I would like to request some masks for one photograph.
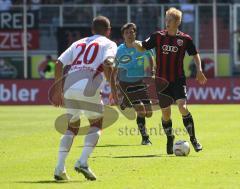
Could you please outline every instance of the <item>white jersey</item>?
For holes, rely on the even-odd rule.
[[[102,71],[103,71],[102,66],[102,65],[107,58],[111,57],[115,58],[117,50],[117,46],[116,43],[101,35],[92,35],[94,36],[84,38],[75,42],[64,52],[61,55],[58,59],[60,61],[65,65],[71,65],[71,67],[69,71],[68,70],[68,75],[70,75],[75,72],[79,75],[85,74],[90,72],[98,74]],[[79,81],[72,83],[70,88],[84,90],[87,82],[87,79],[79,79]],[[93,74],[88,74],[93,76],[95,75]]]

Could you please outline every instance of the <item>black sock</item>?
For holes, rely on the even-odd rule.
[[[162,120],[162,126],[167,137],[172,137],[173,136],[172,129],[172,120],[171,119],[167,121]]]
[[[190,137],[190,139],[195,139],[195,134],[194,123],[191,113],[187,114],[189,115],[183,116],[182,115],[183,119],[183,123]]]
[[[145,117],[141,117],[137,116],[137,120],[136,120],[138,127],[139,130],[143,139],[149,138],[149,137],[146,131],[145,122]]]

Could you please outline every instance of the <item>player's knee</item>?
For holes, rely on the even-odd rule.
[[[144,111],[138,111],[137,114],[138,117],[142,117],[142,118],[146,116],[146,112]]]
[[[134,108],[137,113],[138,116],[141,117],[145,117],[146,116],[146,112],[144,106],[139,104],[135,105],[134,104]]]
[[[101,130],[102,130],[102,125],[103,127],[102,122],[103,124],[103,118],[99,118],[97,119],[93,119],[89,120],[90,124],[91,129],[92,128],[95,127]]]
[[[171,111],[162,111],[162,119],[165,121],[167,121],[171,119]]]
[[[72,127],[68,126],[68,130],[70,131],[75,135],[77,135],[79,130],[79,127]]]
[[[74,135],[77,135],[79,130],[80,124],[80,120],[78,120],[74,122],[69,122],[67,130],[72,131],[70,132],[74,133]]]
[[[179,104],[178,107],[179,110],[182,115],[184,115],[188,114],[189,111],[188,110],[186,104]]]
[[[188,110],[188,109],[183,107],[179,107],[179,110],[182,115],[187,115],[189,111]]]
[[[185,99],[181,99],[177,100],[177,102],[178,108],[181,114],[186,115],[188,112],[186,101]]]
[[[145,117],[146,115],[146,110],[145,112],[144,108],[139,108],[137,111],[138,118],[139,117]]]
[[[162,115],[162,120],[166,122],[170,120],[171,118],[171,116],[167,115]]]
[[[146,116],[148,118],[150,118],[151,117],[153,113],[152,112],[152,108],[151,104],[145,104],[144,108],[145,106]]]
[[[146,111],[146,117],[148,118],[152,117],[152,111]]]

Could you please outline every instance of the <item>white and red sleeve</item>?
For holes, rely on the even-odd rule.
[[[68,65],[72,63],[73,59],[73,54],[74,42],[70,47],[63,52],[58,59],[60,61],[65,65]]]
[[[115,58],[117,51],[117,46],[115,42],[111,42],[107,44],[105,48],[105,50],[103,54],[103,61],[107,60],[109,58]]]

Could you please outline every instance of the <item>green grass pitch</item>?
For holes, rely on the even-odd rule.
[[[73,166],[77,158],[80,156],[83,143],[83,136],[76,137],[69,156],[66,163],[68,173],[71,177],[71,182],[65,183],[55,183],[53,180],[53,173],[56,162],[58,150],[59,140],[61,136],[54,128],[54,120],[65,111],[49,106],[0,106],[0,189],[32,189],[53,188],[71,189],[78,188],[82,189],[86,188],[107,189],[133,189],[142,188],[151,189],[240,189],[240,143],[239,139],[240,133],[240,105],[189,105],[189,108],[194,118],[197,135],[204,148],[202,152],[198,153],[194,152],[192,147],[188,157],[167,156],[165,148],[166,140],[165,136],[156,132],[152,132],[151,138],[153,146],[140,146],[141,137],[132,131],[136,126],[135,121],[130,121],[121,115],[116,123],[112,126],[104,130],[99,142],[89,161],[91,167],[97,175],[98,180],[94,182],[85,180],[83,176],[78,174],[73,170]],[[179,131],[175,139],[183,139],[188,140],[188,136],[183,131],[183,126],[180,114],[178,112],[176,106],[173,106],[172,114],[173,120],[173,127]],[[159,124],[161,117],[160,111],[155,111],[151,119],[147,119],[147,126],[155,129],[159,132]]]

